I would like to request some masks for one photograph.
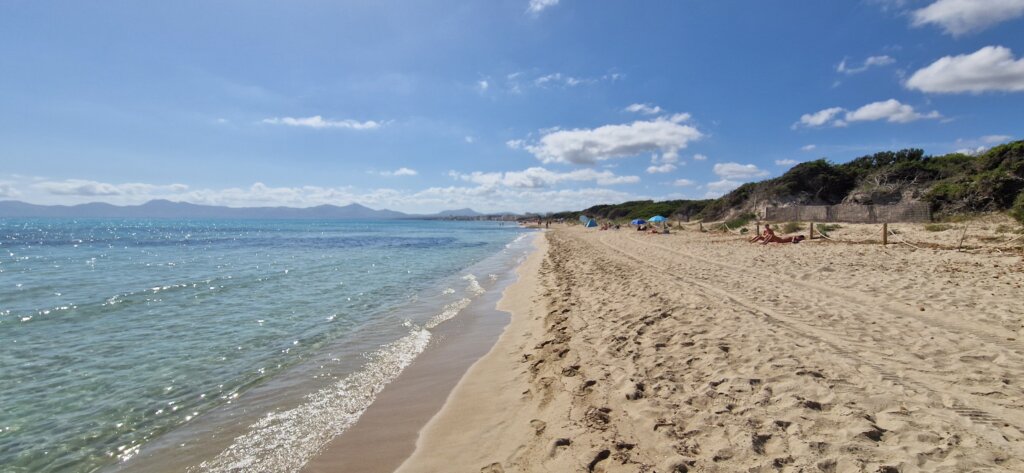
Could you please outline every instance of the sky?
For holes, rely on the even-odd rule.
[[[106,202],[122,205],[157,199],[230,206],[306,206],[353,203],[408,212],[428,212],[469,207],[481,212],[579,210],[595,204],[644,199],[714,198],[744,183],[779,175],[798,162],[824,158],[838,163],[879,151],[916,147],[930,154],[976,153],[1024,134],[1024,0],[854,0],[821,2],[668,0],[634,1],[537,0],[179,1],[175,2],[0,0],[0,198],[43,204]]]

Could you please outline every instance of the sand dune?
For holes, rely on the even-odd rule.
[[[415,453],[398,471],[545,472],[818,471],[1024,471],[1024,266],[1017,255],[813,242],[797,245],[750,246],[740,237],[687,232],[670,235],[648,235],[630,231],[595,231],[576,227],[547,232],[547,246],[523,266],[521,281],[509,289],[503,302],[514,318],[497,345],[467,373],[440,413],[423,429]]]

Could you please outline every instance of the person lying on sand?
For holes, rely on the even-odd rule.
[[[765,245],[769,243],[791,243],[795,244],[800,242],[806,239],[803,235],[792,236],[788,237],[780,237],[773,235],[771,239],[765,240],[761,243]]]
[[[766,241],[776,237],[774,231],[770,228],[770,224],[766,223],[764,230],[760,235],[756,235],[748,241],[752,243],[760,241]]]

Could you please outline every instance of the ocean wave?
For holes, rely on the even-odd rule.
[[[309,395],[301,405],[292,409],[269,413],[250,427],[247,433],[235,438],[232,444],[214,458],[188,470],[192,472],[284,472],[297,471],[331,440],[354,424],[383,388],[400,374],[428,345],[432,334],[425,328],[415,328],[404,337],[368,355],[369,361],[363,368],[329,387]]]
[[[248,432],[234,439],[233,443],[214,458],[188,470],[190,472],[284,472],[297,471],[326,445],[329,441],[349,428],[357,421],[384,387],[391,382],[427,347],[432,335],[430,330],[455,317],[473,301],[469,297],[444,305],[440,312],[419,327],[406,320],[403,325],[412,329],[407,335],[367,355],[369,362],[360,369],[332,386],[309,395],[301,405],[290,410],[269,413],[248,428]],[[463,278],[471,281],[470,286],[480,287],[471,274]]]
[[[479,283],[474,274],[469,274],[462,277],[462,279],[468,281],[468,285],[467,290],[470,294],[477,295],[484,294],[485,290]]]

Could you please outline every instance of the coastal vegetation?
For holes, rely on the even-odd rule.
[[[553,213],[554,218],[574,219],[582,214],[601,219],[623,220],[662,215],[682,220],[699,219],[707,220],[740,219],[764,206],[796,204],[810,205],[861,204],[891,204],[916,201],[928,202],[936,216],[943,220],[958,214],[998,211],[1008,211],[1012,217],[1024,224],[1024,141],[1016,141],[994,147],[978,155],[955,153],[936,156],[928,156],[920,149],[875,152],[838,165],[824,158],[798,164],[779,177],[745,184],[718,198],[699,200],[639,201],[598,205],[580,211]]]

